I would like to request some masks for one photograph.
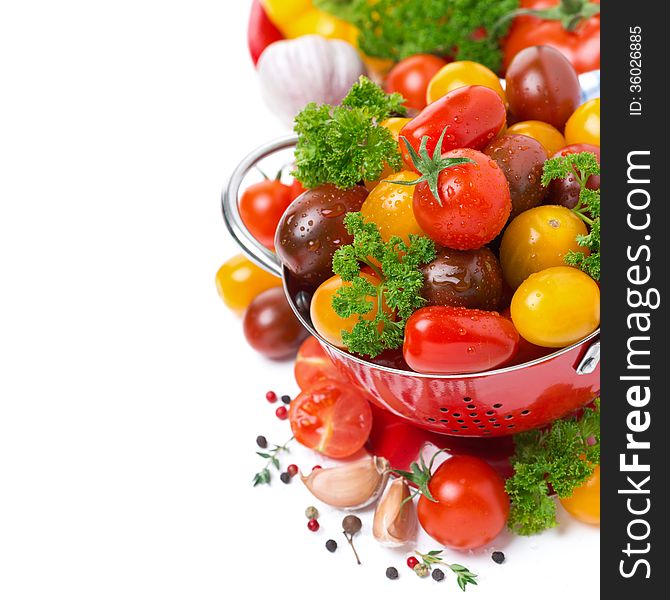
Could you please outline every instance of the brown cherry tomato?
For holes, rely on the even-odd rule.
[[[279,223],[275,240],[275,248],[278,256],[282,262],[299,280],[316,286],[332,275],[332,258],[336,249],[343,245],[350,244],[353,240],[344,227],[343,220],[347,213],[359,211],[368,193],[364,187],[356,186],[343,191],[330,183],[306,191],[291,203]]]
[[[267,290],[261,293],[251,302],[244,315],[243,328],[245,336],[251,347],[268,358],[275,359],[283,359],[294,355],[302,342],[308,334],[296,317],[288,303],[282,288],[276,287]]]
[[[580,103],[580,86],[576,71],[567,59],[558,51],[548,46],[535,46],[524,49],[516,55],[509,66],[506,76],[506,93],[511,112],[520,120],[537,120],[549,123],[561,131]]]
[[[495,310],[499,308],[503,287],[502,270],[494,254],[486,246],[479,249],[460,251],[447,248],[438,248],[436,258],[421,269],[424,275],[424,284],[421,294],[430,305],[458,306],[486,310]]]
[[[548,193],[545,201],[550,204],[558,204],[571,209],[577,205],[581,187],[572,174],[563,179],[553,180],[548,187]],[[575,144],[564,147],[551,157],[553,158],[583,152],[592,152],[597,158],[599,164],[600,162],[600,147],[589,144]],[[600,188],[600,175],[591,175],[587,181],[586,187],[590,189],[595,190]]]
[[[506,134],[493,141],[482,151],[495,161],[503,172],[509,185],[512,208],[510,219],[512,219],[522,212],[540,204],[546,193],[546,189],[541,182],[544,162],[548,159],[546,151],[540,142],[528,136],[516,134]]]

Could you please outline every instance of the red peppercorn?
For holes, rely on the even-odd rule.
[[[275,392],[273,391],[268,391],[265,396],[268,402],[273,403],[277,401],[277,396]]]
[[[298,473],[298,469],[297,465],[293,464],[291,464],[287,467],[287,471],[290,476],[293,477]]]
[[[312,471],[323,468],[320,466],[322,465],[315,465],[314,467],[313,465]]]
[[[276,415],[279,419],[284,420],[288,417],[288,411],[286,407],[282,405],[282,406],[278,407],[275,412]]]
[[[307,524],[308,529],[313,532],[314,532],[318,531],[320,527],[319,522],[315,519],[310,519]]]
[[[418,563],[419,565],[419,560],[414,556],[410,556],[407,560],[407,565],[410,569],[414,569],[414,568]]]

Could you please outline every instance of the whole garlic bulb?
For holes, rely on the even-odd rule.
[[[338,104],[361,75],[366,73],[366,69],[355,48],[345,41],[327,39],[317,35],[307,35],[298,38],[276,42],[267,47],[259,59],[257,66],[261,87],[261,92],[265,102],[286,124],[291,125],[296,114],[309,102]]]

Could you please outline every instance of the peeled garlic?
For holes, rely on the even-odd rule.
[[[418,528],[418,524],[415,506],[411,500],[407,500],[411,494],[408,486],[404,479],[396,478],[391,481],[386,488],[376,508],[373,523],[373,536],[382,544],[389,547],[396,547],[401,546],[415,539]]]
[[[307,476],[301,476],[302,481],[314,496],[326,504],[334,507],[351,510],[362,508],[374,502],[379,496],[385,487],[390,471],[390,463],[384,458],[371,456],[360,460],[337,467],[316,469]]]

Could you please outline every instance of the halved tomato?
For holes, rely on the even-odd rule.
[[[303,343],[299,349],[294,367],[294,376],[301,390],[304,390],[319,382],[326,380],[336,380],[343,379],[339,372],[329,357],[323,349],[317,338],[310,336]]]
[[[291,402],[289,412],[290,425],[296,440],[305,446],[332,458],[344,458],[352,455],[362,448],[369,436],[372,426],[372,412],[368,402],[361,392],[352,386],[336,381],[325,381],[316,384],[300,393],[296,399]]]

